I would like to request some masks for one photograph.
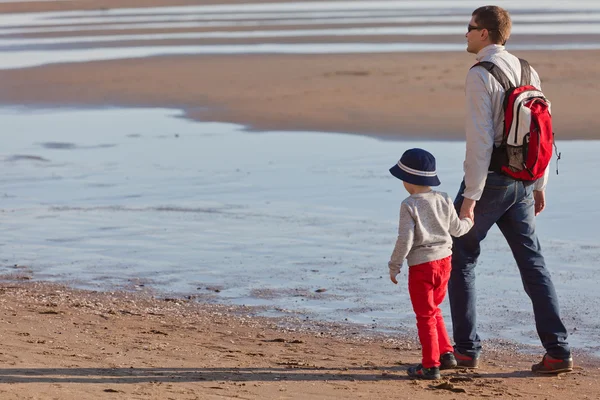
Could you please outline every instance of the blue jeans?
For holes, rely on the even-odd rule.
[[[455,345],[455,349],[466,355],[478,357],[481,350],[481,342],[476,330],[476,313],[475,268],[480,251],[480,243],[486,236],[493,224],[497,224],[508,243],[518,266],[525,291],[532,301],[537,332],[544,347],[551,357],[562,359],[570,356],[570,349],[566,340],[567,332],[560,318],[558,301],[554,286],[544,260],[535,230],[533,186],[497,173],[489,173],[481,199],[477,202],[474,210],[475,220],[474,227],[464,236],[453,239],[452,270],[448,289]],[[465,186],[463,181],[455,202],[455,207],[459,211],[462,205]]]

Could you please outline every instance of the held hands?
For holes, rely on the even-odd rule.
[[[474,210],[476,203],[476,201],[465,197],[464,199],[463,197],[463,202],[460,211],[460,216],[459,214],[460,219],[467,218],[472,219],[470,220],[474,221]]]
[[[534,204],[535,212],[535,216],[537,216],[544,210],[546,205],[545,198],[545,194],[544,190],[539,191],[534,189],[533,194],[535,205]]]

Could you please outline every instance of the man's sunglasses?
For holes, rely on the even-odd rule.
[[[478,30],[487,29],[489,31],[494,31],[494,29],[489,29],[482,27],[475,26],[470,24],[468,24],[467,32],[471,32],[473,30]]]

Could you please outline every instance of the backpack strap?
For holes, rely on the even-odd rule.
[[[509,79],[505,73],[497,66],[493,63],[488,61],[484,61],[474,64],[472,68],[479,66],[484,68],[498,81],[505,91],[507,91],[514,86]]]
[[[523,59],[519,59],[521,66],[521,79],[520,86],[524,86],[532,84],[531,83],[531,69],[530,65],[527,61]]]
[[[484,68],[498,81],[505,91],[509,91],[508,90],[515,87],[507,76],[498,66],[491,62],[487,61],[483,61],[476,64],[471,67],[472,68],[479,66]],[[521,67],[521,81],[519,86],[523,86],[530,85],[531,79],[531,69],[530,65],[527,61],[523,59],[519,59]]]
[[[502,144],[499,147],[493,146],[492,155],[490,161],[489,170],[499,173],[502,173],[502,166],[508,164],[508,156],[506,150],[506,139],[503,134]],[[515,87],[507,76],[498,66],[491,62],[487,61],[483,61],[474,65],[470,68],[480,66],[486,69],[500,84],[506,92]],[[507,97],[505,97],[505,102],[506,104]],[[503,107],[507,107],[505,103]],[[521,65],[522,69],[523,65]]]

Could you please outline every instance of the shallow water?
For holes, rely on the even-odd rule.
[[[356,322],[377,329],[416,333],[403,270],[398,287],[387,279],[387,261],[394,244],[399,203],[406,196],[401,185],[386,171],[408,147],[423,146],[437,155],[442,190],[454,195],[461,177],[464,142],[394,142],[352,135],[300,132],[246,133],[242,126],[219,123],[198,123],[183,119],[178,111],[162,109],[129,109],[38,111],[4,108],[0,112],[5,139],[0,158],[2,166],[0,201],[3,231],[0,273],[69,283],[99,290],[149,288],[172,294],[190,295],[230,304],[265,305],[277,314],[296,313],[319,319]],[[594,307],[598,302],[600,232],[595,228],[600,215],[593,199],[600,196],[600,182],[586,178],[596,164],[600,142],[558,142],[563,155],[559,176],[552,175],[548,189],[548,209],[539,217],[538,227],[548,264],[554,277],[572,344],[598,353],[600,318]],[[511,339],[528,344],[537,344],[530,304],[524,292],[510,252],[497,230],[493,230],[486,241],[478,270],[478,300],[483,337]]]

